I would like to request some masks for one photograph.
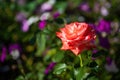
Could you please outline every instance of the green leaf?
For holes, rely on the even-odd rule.
[[[55,53],[56,55],[56,49],[54,47],[53,49],[47,50],[46,56],[44,57],[44,61],[46,61],[50,59]]]
[[[61,2],[57,2],[54,7],[61,13],[63,13],[65,10],[67,6],[67,2],[63,1]]]
[[[40,4],[41,3],[45,1],[41,0],[36,0],[36,2]]]
[[[39,33],[38,32],[36,41],[37,45],[37,51],[36,56],[40,56],[45,49],[46,41],[46,35],[42,33]]]
[[[52,57],[53,62],[60,62],[64,57],[64,52],[57,52],[53,57],[53,59]]]
[[[87,79],[88,80],[100,80],[94,76]]]
[[[55,74],[60,74],[65,71],[66,71],[67,67],[68,66],[64,63],[60,63],[62,64],[58,64],[55,66],[54,73]]]
[[[40,72],[36,75],[38,75],[38,80],[44,80],[44,74]]]
[[[29,2],[26,6],[26,10],[32,12],[34,10],[36,3],[37,2]]]
[[[22,76],[20,76],[15,79],[17,80],[24,80],[24,77]]]
[[[89,73],[86,72],[84,67],[82,67],[77,70],[76,71],[76,80],[81,80],[85,79],[88,75]]]
[[[25,77],[28,79],[30,79],[32,78],[30,77],[35,75],[32,73],[27,73]]]

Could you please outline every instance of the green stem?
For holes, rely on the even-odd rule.
[[[80,66],[83,67],[82,59],[81,54],[79,55],[80,61]]]

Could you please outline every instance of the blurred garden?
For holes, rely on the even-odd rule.
[[[0,80],[120,80],[120,49],[120,0],[0,0]]]

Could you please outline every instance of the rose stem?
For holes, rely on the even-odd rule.
[[[80,61],[80,66],[83,67],[82,59],[81,54],[79,55]]]

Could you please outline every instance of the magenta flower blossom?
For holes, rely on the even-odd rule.
[[[20,53],[22,50],[19,44],[10,44],[9,47],[9,53],[12,54],[10,53],[14,50],[18,50]]]
[[[89,12],[90,10],[89,4],[85,2],[84,1],[81,5],[80,3],[79,9],[86,12]]]
[[[93,24],[89,24],[96,30],[96,32],[98,35],[99,41],[99,45],[104,48],[109,49],[110,47],[110,43],[107,37],[106,38],[106,33],[105,36],[103,32],[108,33],[110,33],[111,29],[110,24],[111,23],[103,19],[102,18],[99,22],[99,24],[97,26]]]
[[[110,22],[103,19],[102,18],[99,22],[98,26],[97,27],[97,31],[101,33],[102,32],[110,33],[111,29],[110,24]]]
[[[110,43],[107,37],[103,37],[101,34],[101,32],[106,32],[106,34],[108,30],[110,34],[111,27],[110,29],[110,23],[109,26],[106,26],[109,28],[105,28],[105,25],[109,25],[108,24],[108,23],[103,22],[103,26],[101,21],[98,26],[94,25],[95,24],[90,24],[92,27],[93,28],[95,29],[97,34],[98,34],[99,41],[99,45],[104,48],[109,49],[110,47]],[[103,19],[103,21],[104,21],[104,20]],[[100,24],[101,24],[101,25],[100,26]]]
[[[38,25],[40,30],[43,30],[46,25],[46,21],[40,21]]]
[[[59,17],[60,15],[60,13],[59,12],[55,12],[53,15],[54,20],[55,19]]]
[[[46,69],[44,73],[47,75],[54,67],[56,63],[55,62],[51,62]]]
[[[6,57],[7,50],[6,47],[2,47],[2,51],[0,57],[0,61],[3,62],[5,61]]]

